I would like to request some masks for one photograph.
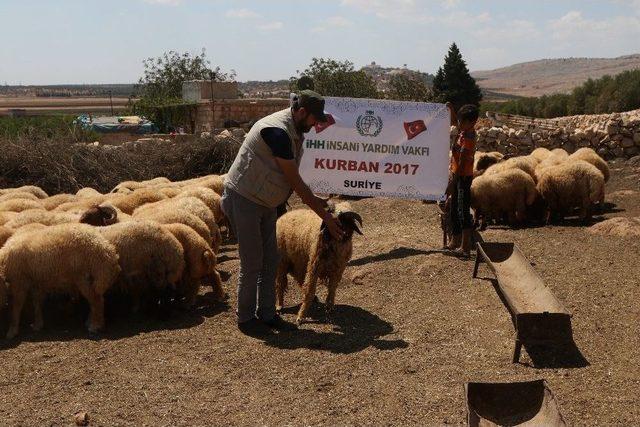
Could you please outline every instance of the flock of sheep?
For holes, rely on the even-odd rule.
[[[123,297],[135,311],[143,304],[157,307],[166,304],[179,304],[186,308],[192,307],[201,286],[211,285],[217,301],[226,297],[217,268],[217,257],[222,239],[220,228],[228,225],[220,206],[224,176],[211,175],[174,183],[163,177],[141,182],[130,181],[119,184],[107,195],[90,188],[83,188],[75,194],[60,194],[49,197],[41,188],[30,186],[0,190],[0,311],[8,305],[10,315],[7,339],[18,335],[22,308],[29,297],[34,308],[32,329],[37,330],[43,327],[42,304],[47,295],[55,293],[70,294],[75,299],[79,294],[88,301],[90,309],[87,327],[91,333],[104,328],[104,296],[112,294]],[[320,279],[329,289],[328,311],[332,306],[337,284],[351,256],[351,233],[342,242],[333,242],[315,214],[308,210],[298,210],[284,215],[278,220],[277,237],[282,260],[278,270],[278,301],[281,307],[287,284],[287,273],[294,275],[303,289],[305,300],[298,317],[299,322],[304,319],[309,302],[314,298],[316,284]],[[360,232],[355,222],[361,223],[361,218],[345,204],[335,206],[335,213],[346,229]]]
[[[592,148],[582,148],[570,155],[563,149],[549,150],[545,148],[537,148],[530,155],[514,157],[505,160],[502,154],[495,152],[476,152],[474,164],[474,177],[471,189],[471,205],[474,210],[476,221],[484,228],[489,221],[507,221],[512,225],[521,224],[528,220],[536,220],[547,223],[554,218],[561,219],[577,210],[580,220],[589,218],[595,205],[602,208],[605,194],[604,187],[609,178],[609,170],[606,162]]]

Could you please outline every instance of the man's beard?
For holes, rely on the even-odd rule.
[[[307,125],[306,122],[308,116],[307,116],[299,122],[294,123],[297,132],[302,135],[302,134],[307,133],[310,131],[313,126],[311,125]]]

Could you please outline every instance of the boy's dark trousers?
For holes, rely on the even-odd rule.
[[[450,209],[452,233],[454,236],[462,234],[462,230],[470,230],[473,226],[473,221],[470,210],[471,192],[470,188],[473,177],[471,176],[458,176],[454,185],[453,191],[451,195],[451,199]]]

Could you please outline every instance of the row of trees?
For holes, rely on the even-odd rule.
[[[394,75],[389,80],[390,90],[384,93],[379,92],[373,79],[363,71],[354,69],[354,64],[349,61],[340,62],[332,59],[313,58],[311,65],[297,76],[291,78],[291,89],[294,91],[301,88],[312,88],[326,96],[337,96],[361,98],[383,98],[408,101],[441,102],[451,101],[456,108],[469,103],[478,105],[482,98],[481,90],[475,81],[470,75],[466,64],[456,44],[452,43],[442,65],[435,76],[432,86],[427,85],[426,81],[418,75],[409,73]]]
[[[469,73],[468,69],[457,46],[454,42],[449,49],[442,66],[438,71],[431,86],[418,74],[402,74],[391,76],[389,83],[390,90],[384,93],[379,91],[373,79],[362,70],[355,70],[353,62],[347,61],[340,62],[333,59],[314,58],[308,68],[290,80],[290,88],[294,91],[299,89],[312,88],[326,96],[336,96],[362,98],[382,98],[411,101],[451,102],[457,107],[469,103],[478,105],[482,98],[481,90]],[[138,83],[140,100],[136,104],[136,111],[150,115],[158,107],[181,103],[182,82],[187,80],[206,79],[212,78],[216,81],[227,81],[235,78],[235,72],[222,72],[219,67],[212,68],[204,50],[196,55],[171,51],[158,58],[150,58],[143,61],[144,73]]]
[[[614,76],[605,76],[596,80],[590,79],[580,86],[574,88],[570,94],[558,94],[533,97],[521,98],[505,102],[483,103],[483,109],[493,111],[544,118],[552,118],[570,115],[587,114],[596,114],[627,111],[640,108],[640,70],[633,70],[624,72]]]

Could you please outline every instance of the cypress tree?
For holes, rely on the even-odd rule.
[[[466,64],[456,44],[452,43],[450,47],[443,66],[439,68],[433,81],[433,90],[434,98],[439,102],[451,102],[457,110],[463,105],[468,104],[478,105],[482,99],[482,94],[480,89],[475,80],[470,75]]]

